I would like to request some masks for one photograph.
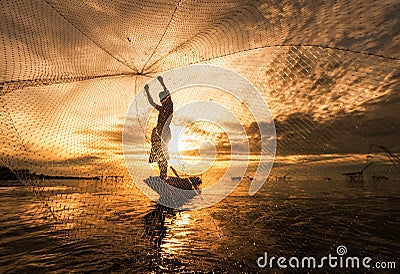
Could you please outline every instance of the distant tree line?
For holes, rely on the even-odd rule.
[[[17,180],[21,179],[25,180],[30,179],[72,179],[93,180],[98,180],[101,178],[98,176],[90,177],[68,176],[49,175],[32,173],[27,169],[17,169],[13,171],[9,168],[8,167],[0,166],[0,181],[3,180]]]

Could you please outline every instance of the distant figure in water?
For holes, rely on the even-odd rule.
[[[165,180],[167,178],[168,162],[169,158],[168,149],[168,144],[171,138],[171,134],[170,125],[173,114],[173,103],[169,91],[166,87],[161,76],[156,77],[164,89],[159,95],[161,106],[156,104],[151,97],[149,91],[148,85],[145,85],[144,89],[145,89],[149,103],[156,109],[159,111],[157,123],[156,127],[152,129],[151,142],[151,150],[149,160],[150,164],[151,163],[157,162],[159,167],[160,173],[160,178]]]

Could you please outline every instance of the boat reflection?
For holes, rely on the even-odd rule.
[[[176,262],[190,247],[189,236],[192,232],[190,227],[191,219],[190,211],[183,211],[169,208],[159,204],[155,204],[152,210],[145,215],[144,220],[145,234],[150,244],[150,248],[155,252],[157,257],[166,263],[169,259],[174,261],[174,266],[176,266]]]
[[[167,227],[165,222],[167,215],[171,218],[174,218],[176,214],[173,209],[164,206],[157,203],[150,212],[146,214],[144,218],[145,222],[144,223],[146,236],[151,244],[154,250],[159,250],[163,240],[165,238],[167,231]]]

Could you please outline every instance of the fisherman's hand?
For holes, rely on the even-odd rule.
[[[158,76],[157,78],[160,83],[164,86],[163,79],[163,77],[162,76]]]

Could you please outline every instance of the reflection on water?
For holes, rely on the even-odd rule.
[[[194,211],[177,211],[155,204],[133,187],[98,184],[92,181],[51,181],[43,182],[40,202],[27,188],[20,186],[1,187],[0,203],[2,210],[0,214],[0,272],[89,271],[122,272],[130,273],[214,271],[219,272],[259,272],[255,260],[266,251],[273,256],[322,256],[333,252],[338,244],[345,244],[353,255],[370,256],[378,260],[397,261],[396,253],[400,247],[400,210],[400,184],[397,180],[371,181],[364,187],[352,187],[334,178],[330,181],[312,180],[300,180],[294,177],[290,182],[271,180],[252,198],[247,195],[249,181],[245,179],[230,196],[212,207]]]
[[[170,263],[177,260],[174,259],[180,256],[186,249],[190,248],[189,235],[191,231],[187,229],[185,225],[189,224],[190,220],[190,212],[180,212],[157,204],[151,211],[144,216],[144,224],[146,236],[148,239],[151,247],[155,253],[159,263],[161,261],[160,268],[167,270],[178,270],[180,265],[175,263]],[[170,262],[167,264],[164,262]],[[175,266],[172,269],[171,266]]]

